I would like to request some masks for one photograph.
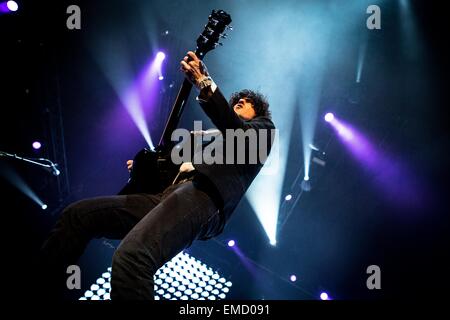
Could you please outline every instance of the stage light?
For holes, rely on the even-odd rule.
[[[45,210],[47,208],[47,207],[34,191],[30,188],[27,184],[12,168],[8,170],[4,167],[0,167],[0,176],[2,176],[10,183],[25,195],[31,199],[33,201],[40,207]],[[44,208],[45,205],[45,209]]]
[[[91,298],[93,296],[93,292],[89,290],[85,292],[84,297],[89,298]]]
[[[182,252],[168,262],[157,271],[154,276],[154,284],[155,300],[183,300],[196,299],[203,300],[207,299],[212,300],[220,299],[219,294],[225,297],[225,294],[229,292],[229,288],[223,288],[222,282],[228,287],[232,287],[232,283],[221,277],[201,262],[192,257],[190,257]],[[98,279],[95,284],[91,285],[90,290],[85,292],[84,296],[79,300],[90,300],[94,299],[103,300],[109,300],[110,282],[110,274],[102,273],[103,277]],[[216,277],[220,280],[221,284],[214,285],[205,283],[211,279],[205,272],[212,272],[211,276]],[[168,274],[175,274],[178,279],[190,287],[188,289],[183,285],[176,281],[172,281],[174,277],[167,277]],[[189,272],[188,268],[195,271],[195,277],[191,277],[191,280],[183,279]],[[98,285],[105,281],[106,280],[101,289]],[[188,264],[188,267],[183,268],[180,266]]]
[[[7,6],[9,10],[14,12],[18,10],[18,4],[14,1],[7,1]]]
[[[286,195],[285,200],[288,201],[292,199],[292,195],[291,194],[287,194],[289,195]]]
[[[231,247],[233,247],[235,245],[235,241],[233,240],[229,240],[228,242],[228,246]]]
[[[307,175],[305,175],[304,180],[305,181],[309,181],[310,179],[311,178]]]
[[[333,121],[334,117],[334,114],[329,112],[329,113],[326,114],[324,118],[325,120],[325,121],[329,122]]]
[[[91,285],[90,290],[93,291],[97,291],[99,288],[100,287],[96,284],[92,284],[94,285]]]
[[[361,79],[362,72],[365,60],[366,53],[367,49],[367,45],[368,43],[366,38],[361,44],[359,49],[357,66],[356,77],[356,83],[360,83]],[[353,100],[357,101],[356,99]]]
[[[36,141],[32,143],[32,147],[37,150],[40,149],[42,145],[41,144],[39,141]]]
[[[18,10],[18,4],[14,1],[8,1],[6,2],[1,2],[0,5],[0,12],[7,13],[14,12]]]
[[[156,56],[156,60],[162,62],[165,58],[165,53],[164,53],[160,51],[161,52],[158,52]]]
[[[99,296],[103,296],[106,292],[105,289],[99,289],[97,292],[97,293]]]
[[[275,241],[277,240],[274,239],[270,240],[270,244],[273,246],[275,246],[277,242]]]
[[[420,185],[418,179],[402,160],[380,148],[377,144],[359,129],[339,118],[335,118],[330,124],[343,144],[366,171],[376,176],[372,182],[379,192],[385,196],[387,201],[391,202],[393,205],[411,209],[419,208],[424,206],[424,191]]]
[[[297,280],[297,279],[295,275],[291,275],[290,278],[291,281],[294,282]]]
[[[164,77],[162,73],[162,63],[165,58],[165,54],[161,51],[157,53],[155,60],[155,65],[156,71],[158,75],[158,80],[160,81],[164,80]]]
[[[301,183],[301,187],[303,191],[307,192],[311,190],[311,185],[308,177],[308,180],[304,179]]]
[[[323,300],[329,300],[329,297],[327,293],[326,292],[322,292],[320,295],[320,299]]]

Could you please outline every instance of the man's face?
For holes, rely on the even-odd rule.
[[[233,107],[233,109],[238,116],[245,120],[250,120],[256,116],[256,113],[253,107],[253,104],[251,100],[247,98],[241,98]]]

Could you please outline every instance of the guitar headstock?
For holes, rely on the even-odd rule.
[[[229,14],[222,10],[213,10],[208,18],[208,22],[205,26],[204,30],[200,35],[197,40],[197,47],[196,51],[197,55],[201,58],[208,52],[212,50],[219,45],[223,45],[219,41],[220,38],[226,38],[227,35],[223,33],[227,29],[233,30],[231,26],[229,26],[232,20]]]

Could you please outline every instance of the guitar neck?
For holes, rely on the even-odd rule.
[[[206,53],[214,49],[218,44],[221,45],[218,41],[221,37],[223,38],[227,37],[223,33],[226,28],[232,29],[229,26],[232,20],[229,14],[222,10],[213,10],[208,18],[208,22],[203,31],[196,40],[197,45],[195,53],[202,61]],[[163,152],[168,151],[173,144],[171,137],[172,133],[177,127],[183,111],[189,97],[189,95],[193,85],[185,78],[181,87],[178,93],[160,140],[156,149]]]
[[[157,148],[158,150],[162,150],[166,149],[170,147],[172,143],[171,138],[172,133],[177,127],[190,93],[193,86],[191,82],[185,78],[180,89],[178,93],[165,127]],[[199,59],[203,58],[205,54],[199,54]]]

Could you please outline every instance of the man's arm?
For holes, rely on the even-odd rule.
[[[224,133],[226,129],[236,129],[240,128],[246,130],[250,128],[259,129],[270,129],[274,128],[273,122],[267,117],[257,117],[249,121],[242,120],[232,109],[223,95],[209,76],[206,66],[204,64],[193,52],[189,51],[181,62],[181,69],[189,80],[201,91],[198,97],[200,104],[207,115],[221,132]]]

